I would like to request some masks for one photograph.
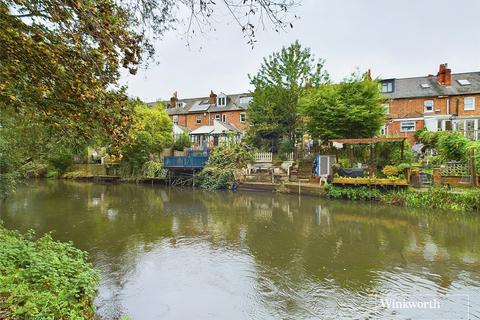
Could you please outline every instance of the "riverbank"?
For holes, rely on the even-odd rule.
[[[432,187],[428,189],[418,189],[406,188],[387,189],[377,188],[373,186],[344,186],[340,187],[331,185],[321,186],[317,183],[295,182],[272,183],[264,182],[243,182],[238,184],[238,190],[242,190],[258,192],[274,192],[304,196],[309,196],[334,199],[343,199],[355,201],[374,201],[379,203],[402,207],[419,208],[442,209],[456,211],[480,211],[480,189],[460,189],[450,190],[440,187]],[[87,177],[74,177],[69,179],[80,181],[148,184],[159,184],[168,185],[168,179],[152,178],[126,179],[98,176],[89,176]]]
[[[0,319],[95,319],[93,301],[95,294],[96,287],[99,281],[99,275],[88,260],[88,253],[75,248],[72,244],[53,241],[50,235],[46,235],[37,240],[33,239],[33,233],[21,234],[15,231],[9,231],[0,224]]]

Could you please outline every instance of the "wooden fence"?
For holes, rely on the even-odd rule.
[[[267,163],[272,162],[272,153],[270,152],[259,152],[254,154],[254,161],[257,163]]]

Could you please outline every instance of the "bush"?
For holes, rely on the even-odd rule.
[[[382,194],[380,190],[374,188],[362,187],[338,187],[331,185],[327,185],[326,188],[328,198],[338,199],[361,200],[381,200]]]
[[[152,178],[158,177],[162,174],[163,168],[163,163],[160,161],[156,161],[150,160],[145,163],[143,167],[143,177]]]
[[[180,135],[174,143],[173,142],[172,149],[173,149],[177,151],[182,151],[186,148],[190,148],[191,146],[191,140],[188,134],[184,133]]]
[[[207,189],[229,189],[235,181],[234,173],[236,169],[240,169],[245,168],[247,164],[253,160],[253,156],[249,151],[245,150],[244,146],[239,144],[230,143],[218,146],[211,152],[207,164],[197,177],[197,180],[200,187]]]
[[[418,207],[436,209],[467,211],[480,210],[480,189],[471,189],[456,193],[450,191],[442,188],[432,188],[428,192],[404,191],[390,192],[383,195],[382,201],[389,204],[411,207]]]
[[[87,253],[75,248],[71,243],[61,243],[53,240],[49,234],[35,241],[31,240],[34,234],[22,235],[14,231],[9,231],[0,226],[0,284],[0,315],[5,319],[95,319],[93,301],[95,293],[95,289],[100,277],[87,260]]]
[[[462,161],[466,159],[466,155],[465,155],[469,139],[465,137],[462,133],[452,132],[448,134],[441,135],[437,143],[437,150],[441,158],[445,161],[450,161],[452,160],[457,161]]]
[[[196,181],[202,188],[210,190],[231,189],[234,182],[234,174],[232,169],[224,169],[216,167],[206,167],[195,177]]]
[[[390,165],[388,165],[384,167],[382,171],[385,176],[390,177],[396,177],[399,175],[400,171],[398,167]]]
[[[54,171],[58,171],[60,173],[64,173],[67,169],[73,162],[74,156],[72,149],[64,146],[60,146],[56,148],[53,148],[50,152],[48,156],[48,162],[52,168],[53,167]],[[47,174],[48,176],[48,171]]]
[[[426,127],[422,127],[422,128],[416,131],[414,136],[417,141],[421,140],[420,139],[420,137],[423,133],[428,131]]]

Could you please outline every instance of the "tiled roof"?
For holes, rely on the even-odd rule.
[[[432,75],[432,76],[409,78],[384,80],[381,82],[394,81],[394,91],[390,93],[384,93],[385,96],[391,99],[426,97],[457,95],[476,94],[480,93],[480,72],[471,72],[465,73],[452,74],[452,86],[442,86],[437,81],[437,77]],[[471,84],[463,86],[457,80],[468,80]],[[425,89],[421,86],[426,84]]]
[[[177,115],[191,113],[217,112],[228,111],[240,111],[248,109],[248,104],[244,105],[240,103],[240,98],[245,97],[251,97],[251,93],[242,93],[240,94],[235,94],[227,95],[227,104],[224,106],[218,106],[214,104],[209,104],[209,97],[204,97],[183,99],[179,99],[178,102],[183,102],[184,106],[180,108],[167,108],[167,113],[170,115]],[[153,102],[151,103],[147,103],[147,105],[152,105],[157,102]],[[169,101],[165,103],[169,104]]]

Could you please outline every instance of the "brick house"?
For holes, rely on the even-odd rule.
[[[432,75],[421,77],[394,79],[381,79],[381,91],[389,100],[385,106],[388,116],[388,120],[382,131],[384,135],[407,137],[412,145],[415,140],[414,136],[416,131],[424,127],[431,131],[449,130],[462,132],[468,137],[476,140],[480,138],[478,133],[480,116],[480,72],[474,72],[453,74],[446,64],[441,64],[437,75]]]
[[[252,99],[251,95],[247,93],[243,94],[236,94],[228,95],[221,93],[217,95],[211,91],[210,95],[206,97],[183,99],[179,99],[176,91],[167,103],[167,113],[175,124],[185,127],[191,130],[197,129],[203,126],[213,126],[215,120],[219,121],[240,130],[242,133],[247,127],[247,122],[246,111]]]

